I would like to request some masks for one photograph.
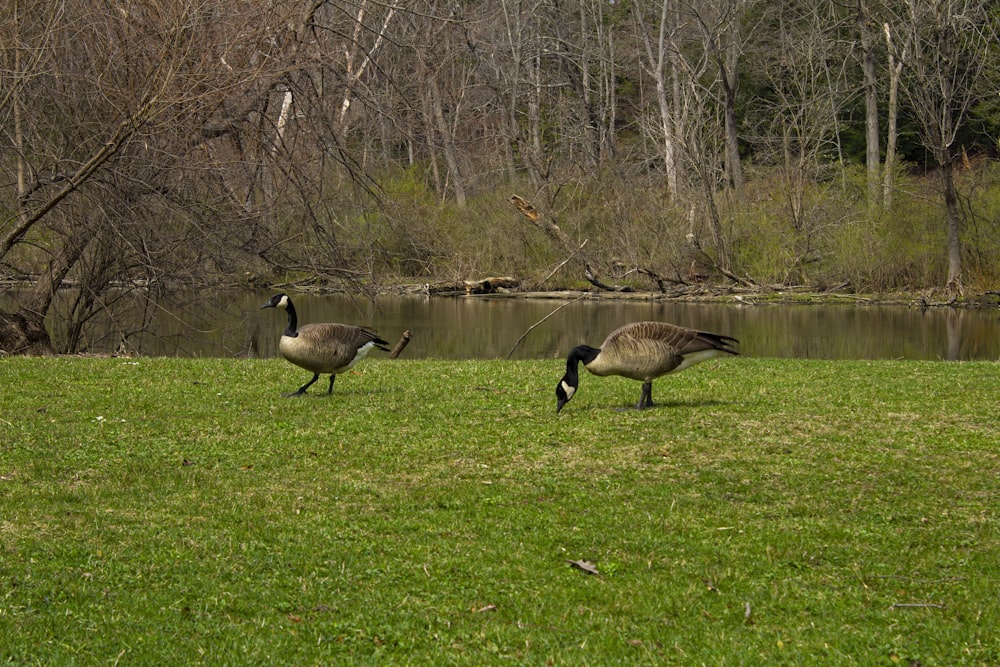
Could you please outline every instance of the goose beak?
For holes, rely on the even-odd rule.
[[[568,401],[568,399],[565,399],[560,397],[557,401],[557,406],[556,413],[558,414]]]
[[[274,307],[274,304],[270,301],[269,301],[264,304],[260,306],[260,309],[271,308],[269,307]]]

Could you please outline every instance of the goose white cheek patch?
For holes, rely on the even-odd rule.
[[[566,399],[567,401],[572,398],[576,390],[576,388],[569,385],[564,381],[561,384],[562,388],[566,395]]]

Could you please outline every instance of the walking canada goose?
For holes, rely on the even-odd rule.
[[[578,365],[581,361],[589,372],[599,376],[617,375],[644,382],[638,408],[643,409],[653,405],[651,393],[652,381],[660,376],[681,371],[705,360],[720,356],[740,354],[732,346],[738,343],[737,339],[727,336],[699,331],[659,322],[637,322],[623,326],[610,333],[599,348],[582,345],[574,348],[567,357],[567,371],[556,387],[557,414],[573,396],[578,388]]]
[[[301,396],[324,373],[330,373],[330,382],[327,394],[332,393],[336,374],[349,370],[366,356],[373,347],[388,352],[388,342],[380,338],[375,331],[360,327],[333,323],[310,323],[297,328],[297,315],[291,300],[286,294],[278,293],[260,308],[281,308],[287,310],[288,324],[279,341],[279,351],[284,358],[294,364],[314,373],[313,378],[296,391],[285,396]]]

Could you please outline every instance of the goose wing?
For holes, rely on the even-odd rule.
[[[658,345],[669,346],[683,355],[710,349],[717,349],[721,351],[736,354],[736,350],[732,346],[739,341],[731,337],[697,330],[661,322],[648,321],[631,323],[618,328],[609,334],[601,347],[634,345],[641,341],[648,341]]]
[[[376,331],[364,327],[334,323],[311,323],[298,328],[298,333],[312,340],[321,341],[325,344],[335,348],[343,348],[346,354],[351,354],[368,343],[371,343],[384,350],[388,342],[379,337]]]
[[[644,381],[672,372],[686,366],[685,359],[698,360],[723,353],[738,354],[732,346],[736,339],[660,322],[637,322],[622,326],[609,334],[601,347],[601,353],[596,361],[601,361],[603,366],[614,369],[612,373]]]
[[[295,337],[281,337],[280,350],[288,360],[314,372],[327,373],[334,373],[351,365],[357,360],[359,350],[370,344],[383,350],[387,350],[387,342],[380,338],[374,331],[361,327],[332,323],[310,323],[299,328]]]

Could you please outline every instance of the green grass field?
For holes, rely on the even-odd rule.
[[[643,412],[622,409],[638,400],[640,385],[629,380],[582,375],[578,396],[557,417],[554,392],[563,361],[368,361],[341,379],[328,398],[323,377],[304,398],[282,398],[309,376],[281,360],[194,360],[151,358],[7,358],[0,361],[0,663],[60,665],[266,664],[799,665],[1000,665],[1000,365],[989,363],[808,361],[741,358],[707,363],[653,386],[659,407]],[[596,576],[569,564],[580,559],[594,563]]]

